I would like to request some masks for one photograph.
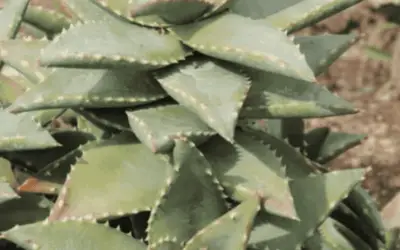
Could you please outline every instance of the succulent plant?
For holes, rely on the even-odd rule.
[[[296,31],[359,2],[355,0],[306,0],[302,1],[220,0],[66,0],[61,4],[53,3],[53,10],[30,4],[28,0],[8,0],[0,13],[0,59],[2,63],[0,102],[3,108],[0,112],[0,217],[1,244],[11,249],[17,245],[26,249],[57,250],[146,249],[259,249],[282,250],[305,249],[384,249],[385,235],[381,220],[371,198],[361,185],[366,169],[329,171],[325,164],[349,148],[361,142],[365,136],[335,132],[326,127],[305,131],[303,119],[351,114],[357,111],[350,103],[331,93],[314,80],[353,43],[355,35],[327,35],[307,36],[293,35]]]

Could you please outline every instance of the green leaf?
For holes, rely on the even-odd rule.
[[[364,169],[351,169],[349,170],[338,171],[325,174],[320,174],[294,180],[290,181],[290,188],[299,217],[299,221],[290,220],[280,217],[269,215],[262,226],[266,231],[270,227],[274,227],[278,226],[285,230],[291,233],[281,237],[264,240],[250,237],[249,246],[259,249],[277,250],[280,249],[298,249],[303,243],[329,215],[330,213],[341,200],[346,197],[353,187],[362,180],[364,173]]]
[[[15,80],[3,75],[4,74],[0,74],[0,105],[4,107],[9,105],[10,104],[20,95],[25,92],[26,88],[25,86],[18,81]]]
[[[81,21],[85,22],[90,21],[103,21],[112,22],[117,20],[114,16],[110,15],[104,10],[93,2],[89,0],[81,1],[83,0],[63,0],[63,2],[69,10],[70,9]]]
[[[2,234],[5,238],[28,250],[55,250],[87,249],[106,250],[112,249],[127,250],[145,250],[146,248],[145,244],[115,229],[99,224],[93,222],[83,221],[78,221],[54,222],[45,221],[32,224],[16,227]]]
[[[362,1],[360,0],[303,0],[298,3],[291,6],[279,12],[269,16],[265,20],[269,23],[276,27],[285,30],[290,33],[292,33],[309,25],[314,24],[345,9],[352,6],[357,3]]]
[[[197,114],[205,123],[216,131],[227,140],[232,142],[239,112],[250,86],[248,79],[234,68],[231,68],[224,64],[204,59],[198,60],[189,60],[157,75],[156,78],[167,92],[171,96],[181,104]]]
[[[29,80],[34,83],[38,83],[43,81],[51,72],[52,70],[40,66],[37,62],[41,50],[50,43],[46,40],[34,40],[20,39],[18,40],[10,40],[0,41],[0,59],[10,66],[15,69],[23,75]]]
[[[133,214],[143,211],[150,210],[171,177],[172,169],[167,160],[165,155],[154,155],[148,148],[137,141],[132,134],[127,133],[123,133],[111,139],[103,141],[99,143],[84,149],[82,158],[73,166],[62,191],[56,202],[55,207],[50,216],[51,219],[80,218],[90,218],[101,219],[122,216],[128,214]],[[129,197],[127,200],[126,190],[129,190]]]
[[[170,25],[165,22],[162,18],[156,15],[151,15],[132,18],[131,8],[139,4],[144,0],[129,0],[131,1],[123,0],[117,0],[119,1],[111,0],[88,0],[97,4],[107,11],[111,14],[118,17],[141,25],[153,27],[166,27]],[[76,1],[78,0],[73,0]]]
[[[169,23],[174,24],[179,24],[191,22],[197,19],[211,7],[211,4],[206,1],[202,0],[176,0],[172,1],[168,0],[134,0],[131,4],[130,12],[132,17],[145,16],[153,15],[158,16],[162,18]]]
[[[262,20],[254,20],[231,13],[227,13],[211,17],[203,21],[185,25],[181,25],[171,28],[185,44],[200,52],[209,56],[237,63],[242,65],[306,80],[314,80],[315,78],[304,57],[297,48],[295,44],[282,32],[270,26]],[[254,34],[257,34],[257,39],[253,39]]]
[[[280,75],[257,70],[249,70],[248,71],[252,82],[252,86],[243,105],[240,115],[241,118],[252,119],[277,118],[305,118],[333,116],[349,114],[357,112],[350,103],[329,92],[325,87],[318,83],[299,80]]]
[[[228,194],[236,200],[243,201],[256,195],[263,199],[263,207],[273,213],[280,215],[296,218],[296,211],[294,207],[288,184],[288,180],[285,175],[285,170],[280,159],[278,158],[273,150],[237,130],[235,138],[236,144],[232,145],[218,137],[211,138],[210,140],[200,146],[200,148],[208,161],[210,162],[217,177]]]
[[[194,144],[188,141],[176,140],[173,152],[173,158],[175,173],[170,185],[165,189],[152,212],[149,219],[148,234],[148,239],[150,246],[164,239],[176,239],[176,243],[183,245],[187,241],[198,231],[226,212],[227,208],[223,197],[222,188],[213,174],[211,167],[200,151],[196,148]]]
[[[30,113],[18,115],[12,114],[2,110],[0,110],[0,121],[3,121],[0,127],[0,152],[9,151],[14,151],[50,148],[60,146],[51,136],[48,132],[44,130],[33,121]]]
[[[306,154],[308,158],[314,161],[318,158],[319,152],[327,136],[330,132],[330,128],[328,127],[319,127],[311,130],[306,133],[304,138],[306,146]]]
[[[97,109],[75,109],[77,113],[78,113],[86,119],[91,122],[106,130],[115,131],[115,132],[120,131],[127,131],[131,132],[132,130],[129,124],[128,118],[126,114],[126,109],[122,108],[101,108]]]
[[[21,198],[17,199],[10,200],[0,205],[0,232],[7,230],[17,225],[21,225],[43,220],[48,216],[52,203],[44,197],[39,196],[35,194],[20,194]]]
[[[328,247],[332,249],[354,250],[359,249],[369,249],[369,247],[365,248],[354,248],[354,247],[349,240],[344,237],[335,227],[336,220],[335,222],[335,220],[331,218],[327,218],[321,225],[318,229],[322,238],[323,244]]]
[[[16,35],[22,22],[22,18],[28,6],[29,0],[6,0],[4,8],[0,10],[0,21],[1,25],[0,32],[0,40],[5,40],[15,38]]]
[[[11,187],[16,187],[17,183],[11,167],[11,163],[6,159],[2,157],[0,157],[0,182],[4,182],[9,183]]]
[[[15,199],[20,198],[20,197],[13,189],[10,185],[11,184],[0,179],[0,205],[2,205],[2,203]],[[1,175],[0,177],[2,177]]]
[[[323,164],[328,162],[349,149],[358,145],[365,139],[367,135],[363,134],[351,134],[340,132],[336,132],[330,131],[326,137],[322,145],[321,144],[318,156],[316,159],[317,162]]]
[[[166,97],[166,93],[148,73],[140,71],[134,71],[131,69],[114,69],[110,70],[94,69],[90,70],[80,69],[58,69],[50,75],[41,84],[37,85],[18,98],[9,109],[15,112],[19,112],[32,110],[58,108],[101,108],[124,107],[130,107],[154,101]]]
[[[245,201],[210,224],[195,235],[186,245],[182,250],[196,250],[200,249],[219,250],[246,249],[248,238],[256,215],[260,208],[259,204],[259,200],[254,197]]]
[[[60,33],[64,29],[68,28],[71,22],[66,16],[59,12],[51,9],[47,9],[42,6],[29,5],[23,18],[25,22],[29,23],[39,28],[47,33],[51,34]]]
[[[174,139],[181,137],[187,138],[198,145],[205,141],[216,133],[201,120],[197,115],[180,105],[168,105],[164,106],[145,108],[127,112],[128,119],[132,130],[139,139],[143,143],[155,153],[170,151],[174,145]]]
[[[333,35],[325,34],[327,35],[305,36],[296,36],[293,42],[300,45],[300,50],[305,56],[307,62],[313,71],[315,75],[319,75],[327,70],[330,65],[335,61],[354,43],[356,36],[355,34],[337,35]]]
[[[130,24],[122,21],[104,22],[88,22],[84,24],[78,24],[74,26],[54,39],[42,52],[40,59],[41,65],[48,66],[83,68],[117,68],[130,66],[136,69],[147,70],[160,68],[172,64],[184,59],[190,52],[173,36],[169,34],[161,34],[155,30]],[[86,45],[82,46],[82,36]]]
[[[242,16],[249,17],[253,19],[262,19],[268,16],[278,12],[295,4],[303,0],[294,0],[276,1],[254,0],[250,1],[246,0],[232,0],[233,4],[231,8],[230,8],[233,12]]]

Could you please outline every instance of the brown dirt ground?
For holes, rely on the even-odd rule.
[[[361,110],[357,115],[319,119],[312,119],[307,122],[310,127],[327,125],[336,130],[358,133],[365,133],[370,136],[359,146],[352,149],[331,163],[332,168],[339,168],[372,167],[364,183],[366,187],[377,201],[379,207],[384,204],[400,190],[400,157],[396,156],[400,149],[400,117],[397,106],[400,102],[400,28],[384,29],[382,27],[391,16],[395,16],[395,11],[393,7],[377,8],[382,4],[391,0],[369,0],[352,7],[337,15],[333,16],[310,28],[300,31],[301,34],[338,33],[357,32],[361,38],[337,61],[332,65],[327,73],[319,77],[320,82],[327,85],[334,92],[353,103]],[[363,51],[366,45],[372,45],[382,49],[394,55],[392,62],[382,62],[368,58]],[[40,3],[48,7],[53,7],[53,0],[31,0],[36,4]],[[1,7],[4,0],[0,0]],[[399,7],[396,13],[400,13]],[[397,16],[400,22],[400,15]]]

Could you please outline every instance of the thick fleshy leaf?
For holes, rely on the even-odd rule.
[[[186,250],[196,250],[200,249],[217,250],[246,249],[249,236],[255,217],[260,208],[259,204],[259,200],[254,197],[245,201],[207,226],[196,234],[186,245],[183,249]]]
[[[127,112],[129,123],[134,133],[141,141],[143,143],[153,151],[157,153],[170,151],[174,145],[174,139],[181,137],[186,137],[197,145],[205,141],[217,133],[209,127],[194,113],[180,105],[168,105],[164,106],[145,108]]]
[[[0,107],[4,107],[9,105],[20,95],[25,92],[26,88],[24,85],[17,81],[1,74],[0,75]]]
[[[304,57],[293,42],[282,32],[270,26],[262,20],[254,20],[231,13],[217,15],[196,23],[186,25],[182,25],[171,28],[185,44],[200,52],[209,56],[237,63],[242,65],[306,80],[314,80],[315,78]],[[257,39],[252,38],[257,33]]]
[[[18,188],[18,192],[30,193],[47,194],[58,194],[62,187],[62,184],[61,184],[54,182],[39,179],[35,177],[30,177],[23,182]]]
[[[50,220],[57,220],[74,217],[89,219],[92,218],[100,219],[121,216],[151,209],[172,174],[172,167],[169,165],[165,155],[154,155],[148,148],[137,141],[132,134],[127,133],[123,133],[111,139],[103,141],[96,145],[90,146],[85,150],[84,148],[82,158],[71,168],[71,172],[56,202],[55,208],[50,216]],[[129,199],[125,194],[129,190]],[[93,173],[97,174],[95,179]]]
[[[289,234],[276,238],[264,240],[250,237],[249,245],[258,248],[256,249],[281,250],[298,249],[303,243],[319,226],[342,199],[346,197],[353,187],[362,180],[364,173],[364,169],[352,169],[348,170],[338,171],[325,174],[320,174],[294,180],[290,181],[290,188],[300,221],[289,220],[285,218],[269,215],[263,224],[258,225],[266,230],[270,227],[274,227],[278,226],[290,232]]]
[[[83,0],[63,0],[63,2],[70,11],[74,13],[80,20],[84,22],[93,21],[103,21],[112,22],[117,20],[114,16],[108,14],[108,12],[103,9],[99,6],[97,5],[93,2],[89,0],[81,1]]]
[[[191,22],[197,19],[211,7],[211,5],[208,1],[202,0],[161,0],[133,0],[131,4],[131,17],[146,16],[153,15],[161,17],[169,23],[174,24],[179,24]]]
[[[303,0],[294,0],[276,1],[254,0],[250,1],[246,0],[232,0],[233,3],[230,9],[235,13],[240,15],[254,19],[261,19],[265,18],[270,15],[277,13],[290,6],[296,4]]]
[[[130,107],[154,101],[166,97],[166,93],[148,73],[139,71],[132,71],[132,69],[113,69],[109,70],[97,69],[88,70],[82,69],[57,69],[43,82],[28,91],[16,100],[9,109],[15,112],[43,109],[58,108],[100,108],[123,107]]]
[[[128,118],[126,114],[126,109],[122,108],[101,108],[97,109],[75,109],[77,113],[78,113],[86,119],[96,125],[107,130],[116,131],[114,132],[121,131],[127,131],[131,132],[132,130],[129,124]]]
[[[349,207],[359,216],[361,221],[367,225],[375,234],[381,241],[385,242],[385,229],[383,221],[379,211],[377,205],[373,199],[363,187],[359,184],[352,189],[348,196],[343,202]],[[395,212],[398,213],[398,211]]]
[[[39,28],[49,34],[53,34],[61,32],[63,29],[68,28],[71,23],[69,19],[66,16],[59,12],[54,10],[45,8],[39,5],[39,6],[29,5],[23,18],[25,22],[29,23]]]
[[[269,16],[265,19],[267,22],[278,28],[283,29],[291,33],[312,24],[316,23],[349,7],[361,1],[362,0],[303,0],[298,3],[291,6],[279,12]]]
[[[330,132],[330,128],[328,127],[319,127],[311,130],[306,133],[304,139],[305,139],[306,147],[306,153],[308,158],[315,161],[318,157],[320,149],[324,142],[327,136]]]
[[[248,72],[252,81],[252,86],[247,96],[240,114],[241,118],[263,119],[264,118],[301,118],[322,117],[349,114],[357,112],[350,103],[331,93],[323,86],[315,82],[304,81],[280,75],[262,71],[249,69]]]
[[[356,250],[348,239],[341,234],[335,227],[336,220],[335,222],[335,220],[331,218],[327,218],[321,225],[318,229],[318,233],[319,232],[321,236],[322,244],[328,247],[335,249],[337,249]],[[368,245],[367,248],[356,248],[359,249],[369,249]]]
[[[2,126],[0,126],[0,152],[9,151],[14,151],[36,149],[42,149],[55,147],[60,146],[51,136],[48,132],[44,130],[37,124],[33,121],[31,116],[29,113],[17,115],[9,113],[3,110],[0,110],[0,121],[2,121]]]
[[[264,208],[273,213],[293,218],[296,218],[296,211],[293,203],[288,184],[288,179],[286,179],[284,166],[273,150],[237,130],[235,138],[236,144],[232,145],[219,137],[215,137],[200,146],[200,148],[209,162],[210,162],[217,177],[228,194],[236,200],[243,201],[255,195],[260,196],[263,200],[263,204]]]
[[[46,76],[50,74],[51,70],[40,66],[37,61],[40,54],[40,50],[49,44],[49,41],[45,40],[26,40],[19,39],[17,40],[10,40],[0,41],[0,59],[10,66],[18,71],[23,75],[29,80],[34,83],[38,83],[44,80]]]
[[[161,34],[155,30],[131,24],[122,21],[104,22],[89,22],[73,26],[64,33],[54,39],[42,52],[40,59],[41,65],[50,66],[88,68],[115,68],[131,66],[137,69],[145,70],[161,68],[167,65],[176,63],[180,60],[184,59],[190,52],[171,34]],[[85,42],[82,45],[82,36]]]
[[[141,4],[142,0],[129,0],[131,1],[123,0],[116,1],[112,0],[88,0],[97,4],[110,13],[119,17],[138,24],[146,26],[155,27],[166,27],[171,25],[166,22],[160,17],[156,15],[139,16],[134,18],[132,17],[131,8]],[[73,0],[76,1],[78,0]],[[146,1],[148,0],[143,0]]]
[[[13,189],[10,185],[10,183],[6,182],[1,180],[1,175],[0,178],[0,205],[3,203],[8,201],[11,200],[19,198],[19,196]],[[1,218],[1,214],[0,216]]]
[[[25,22],[22,22],[19,31],[16,37],[16,39],[22,39],[31,38],[37,40],[46,39],[51,36],[46,33],[46,32],[35,26],[29,23]]]
[[[287,142],[267,133],[246,128],[247,127],[242,127],[245,131],[246,136],[249,136],[254,139],[260,141],[269,148],[275,152],[276,156],[280,158],[285,171],[286,176],[290,179],[304,178],[309,176],[313,174],[316,170],[312,162],[305,157],[297,150],[288,143]]]
[[[17,183],[11,167],[11,161],[10,163],[7,159],[0,157],[0,182],[4,182],[9,183],[11,187],[16,187]]]
[[[148,239],[150,245],[158,243],[159,240],[168,238],[176,239],[177,244],[182,244],[189,240],[195,233],[216,219],[228,210],[223,197],[222,188],[213,174],[211,167],[200,151],[196,147],[193,143],[185,140],[176,140],[173,152],[173,158],[175,173],[174,178],[170,180],[171,184],[165,189],[152,212],[150,216],[148,230]]]
[[[31,223],[45,219],[49,214],[52,203],[44,197],[39,196],[35,194],[21,194],[21,198],[10,200],[0,205],[0,232],[7,230],[17,225],[21,225]]]
[[[334,228],[346,239],[350,242],[353,248],[349,248],[352,250],[365,249],[371,249],[369,250],[376,249],[385,249],[382,243],[379,245],[381,246],[377,245],[372,246],[362,239],[359,234],[357,234],[349,228],[344,224],[338,221],[334,220],[333,219]],[[371,237],[370,240],[374,240],[377,238]],[[363,222],[359,222],[360,225]]]
[[[232,142],[239,112],[245,99],[250,86],[249,81],[246,76],[242,75],[237,69],[221,62],[216,62],[202,58],[201,59],[189,60],[169,69],[157,75],[156,78],[167,92],[171,96],[181,104],[197,114],[206,123],[228,141]]]
[[[0,10],[0,21],[1,25],[0,30],[0,40],[5,40],[15,38],[19,28],[22,21],[22,17],[26,11],[29,1],[30,0],[6,0],[4,8]]]
[[[316,161],[322,164],[326,163],[351,148],[358,145],[365,139],[367,135],[363,134],[351,134],[340,132],[334,132],[329,132],[320,148],[318,156],[316,159]]]
[[[59,222],[60,221],[52,222],[45,221],[13,228],[13,229],[3,233],[3,237],[8,240],[13,242],[27,250],[55,250],[89,249],[104,250],[114,249],[125,250],[145,250],[147,245],[113,228],[87,221],[73,221]]]
[[[355,34],[348,34],[344,35],[327,35],[305,36],[296,36],[293,42],[300,45],[300,50],[305,56],[307,62],[313,71],[316,76],[326,71],[329,66],[336,60],[352,45],[356,38]]]

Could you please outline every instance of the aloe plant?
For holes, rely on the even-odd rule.
[[[272,250],[315,249],[384,249],[385,234],[380,217],[371,198],[361,185],[366,169],[354,169],[329,172],[325,164],[349,148],[360,143],[365,136],[334,132],[324,127],[305,132],[302,119],[352,114],[358,112],[352,105],[316,83],[315,76],[325,71],[354,41],[355,35],[295,36],[294,32],[359,2],[355,0],[256,1],[240,0],[190,1],[66,0],[52,10],[30,5],[28,0],[9,0],[0,13],[0,58],[3,62],[0,99],[3,108],[0,112],[0,219],[1,243],[10,249],[16,245],[25,249],[57,250],[78,249],[268,249]]]

